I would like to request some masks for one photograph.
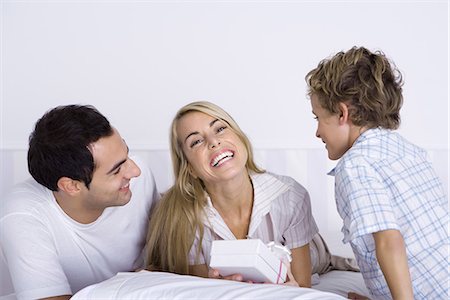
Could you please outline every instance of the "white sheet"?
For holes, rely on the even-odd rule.
[[[131,299],[135,300],[142,299],[174,300],[179,299],[212,299],[216,300],[235,299],[293,299],[300,300],[319,299],[323,300],[340,299],[346,299],[341,296],[312,289],[293,287],[271,284],[251,284],[226,280],[212,279],[207,279],[191,276],[186,276],[167,273],[142,271],[135,273],[119,273],[114,277],[101,283],[89,286],[75,294],[71,300],[108,299]]]
[[[336,270],[332,270],[320,276],[319,283],[311,287],[314,289],[334,293],[342,296],[347,297],[348,292],[355,292],[366,297],[370,297],[370,293],[368,291],[366,287],[362,276],[360,272],[344,271]]]

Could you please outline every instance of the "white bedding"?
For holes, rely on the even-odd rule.
[[[135,273],[130,272],[120,273],[110,279],[94,285],[89,286],[75,294],[71,299],[75,300],[86,299],[159,299],[163,300],[176,299],[213,299],[217,300],[232,299],[296,299],[300,300],[309,299],[319,299],[323,300],[334,299],[346,299],[338,295],[313,289],[293,287],[271,284],[251,284],[226,280],[212,279],[207,279],[191,276],[186,276],[167,273],[142,271]]]

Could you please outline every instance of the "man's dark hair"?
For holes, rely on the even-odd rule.
[[[95,167],[94,160],[89,145],[103,137],[112,136],[113,130],[108,120],[95,108],[89,105],[67,105],[54,108],[45,113],[43,117],[37,121],[34,130],[29,137],[28,166],[29,172],[36,181],[51,190],[58,191],[57,181],[62,177],[66,177],[84,182],[88,188],[91,181]]]

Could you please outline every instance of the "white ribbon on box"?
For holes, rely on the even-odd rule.
[[[280,260],[280,267],[278,273],[277,284],[281,282],[279,282],[281,276],[281,272],[282,264],[284,263],[289,270],[290,266],[290,262],[292,261],[291,252],[287,247],[279,244],[277,244],[273,241],[270,242],[266,244],[266,245],[272,253],[274,253]]]

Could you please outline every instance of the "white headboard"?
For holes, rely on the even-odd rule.
[[[341,220],[336,211],[334,199],[334,184],[333,177],[326,175],[334,166],[334,162],[327,159],[327,155],[325,149],[254,149],[255,159],[259,166],[271,172],[291,176],[304,186],[310,192],[313,214],[321,232],[336,254],[347,255],[352,255],[350,248],[341,244],[342,236],[340,232]],[[0,152],[2,156],[0,189],[2,194],[14,184],[28,177],[26,154],[26,150],[4,150]],[[165,191],[173,182],[172,168],[169,150],[131,150],[130,155],[137,155],[145,161],[154,173],[159,192]],[[436,170],[442,181],[447,192],[448,190],[448,150],[429,149],[428,152]]]

